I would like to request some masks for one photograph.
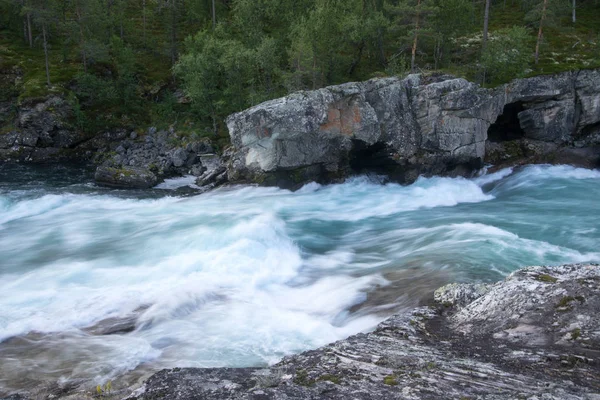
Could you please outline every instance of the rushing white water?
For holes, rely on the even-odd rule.
[[[81,378],[97,384],[136,370],[178,366],[249,366],[275,362],[285,355],[305,350],[369,329],[396,309],[415,305],[439,285],[449,281],[494,281],[520,266],[582,261],[600,261],[600,172],[561,166],[530,166],[517,171],[506,170],[472,179],[422,178],[412,185],[381,184],[366,177],[354,178],[343,184],[326,186],[311,183],[295,193],[274,188],[234,187],[197,195],[161,190],[135,193],[101,189],[89,184],[77,184],[85,174],[45,184],[21,169],[0,171],[0,311],[0,388],[9,391],[44,380]],[[134,331],[100,336],[88,328],[129,317],[136,323]],[[163,183],[162,189],[176,188],[192,180]],[[28,182],[13,178],[19,172]]]

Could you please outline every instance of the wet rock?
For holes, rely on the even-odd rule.
[[[14,104],[9,108],[16,110],[12,122],[6,121],[13,124],[15,129],[11,130],[15,140],[10,144],[0,141],[0,149],[4,150],[3,160],[29,161],[40,162],[54,159],[59,150],[69,149],[86,140],[87,136],[73,127],[69,122],[73,117],[73,109],[69,102],[60,96],[50,96],[46,98],[26,99],[18,105]],[[54,149],[54,151],[39,152],[35,153],[39,158],[30,157],[31,152],[40,148],[49,149]],[[62,158],[68,157],[65,152]]]
[[[227,173],[226,168],[218,156],[214,156],[210,157],[202,157],[203,163],[202,165],[206,168],[202,174],[196,181],[196,184],[201,187],[213,186],[217,186],[222,184],[227,181]]]
[[[596,312],[600,306],[600,266],[592,264],[575,264],[556,267],[531,267],[515,272],[505,280],[493,285],[450,285],[437,291],[436,297],[441,301],[451,301],[452,305],[439,308],[424,307],[392,316],[370,333],[362,333],[317,349],[286,358],[270,368],[213,368],[209,369],[177,368],[156,373],[128,398],[137,400],[163,398],[176,400],[199,399],[458,399],[580,399],[597,400],[600,392],[600,360],[598,355],[600,328],[600,318]]]
[[[600,318],[594,310],[600,309],[600,268],[596,265],[577,264],[557,267],[531,267],[520,270],[512,274],[505,280],[489,287],[488,292],[459,311],[449,319],[454,331],[467,335],[472,340],[482,337],[491,337],[530,346],[566,346],[581,349],[600,349]]]
[[[137,322],[142,312],[148,309],[149,306],[141,306],[128,315],[103,319],[92,325],[82,329],[83,331],[92,335],[108,335],[129,333],[136,329]]]
[[[150,188],[158,184],[158,179],[154,173],[146,169],[137,167],[126,167],[116,168],[104,166],[101,166],[97,168],[95,175],[95,180],[99,185],[120,188],[128,188],[145,189]]]
[[[580,138],[579,147],[593,145],[595,139],[583,139],[589,137],[600,137],[600,70],[572,72],[517,80],[495,89],[483,89],[471,82],[447,76],[424,77],[419,75],[411,75],[405,79],[389,78],[333,86],[313,91],[295,93],[286,97],[269,101],[228,117],[227,124],[235,151],[228,169],[230,181],[249,181],[267,185],[294,187],[311,180],[319,182],[333,182],[355,173],[374,172],[385,174],[395,181],[410,183],[420,175],[468,175],[481,166],[486,156],[489,129],[505,111],[505,107],[513,108],[515,122],[523,139],[568,148],[575,138]],[[534,155],[542,162],[550,161],[555,153],[530,151],[528,157]]]
[[[159,180],[165,178],[192,174],[199,177],[203,176],[202,181],[207,181],[203,186],[211,187],[226,182],[226,175],[221,174],[224,168],[224,161],[220,159],[218,155],[211,154],[213,147],[209,140],[205,138],[196,139],[192,137],[180,138],[175,131],[159,130],[151,127],[146,133],[133,139],[129,138],[120,142],[111,143],[110,150],[105,150],[97,155],[95,161],[105,167],[120,168],[124,166],[146,169],[156,175]],[[204,162],[211,164],[219,163],[219,170],[216,174],[213,166],[203,166]]]
[[[467,284],[451,283],[453,284],[446,285],[434,291],[434,300],[440,304],[447,306],[463,306],[468,304],[487,293],[490,289],[489,285],[483,284]]]
[[[177,167],[181,167],[185,164],[188,157],[188,153],[185,149],[181,148],[179,148],[175,150],[171,156],[171,160],[174,166]]]

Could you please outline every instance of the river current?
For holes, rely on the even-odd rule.
[[[600,172],[564,166],[538,165],[500,171],[475,178],[421,178],[412,185],[383,184],[379,177],[357,177],[337,185],[308,184],[296,192],[272,188],[244,186],[224,188],[199,195],[187,186],[192,179],[169,181],[155,189],[141,192],[105,189],[93,185],[90,172],[80,168],[4,165],[0,167],[0,393],[36,386],[45,381],[84,381],[93,386],[110,380],[122,386],[163,367],[257,366],[273,363],[288,355],[319,346],[371,328],[396,311],[428,302],[434,289],[448,282],[494,282],[525,265],[552,265],[570,262],[600,261]]]

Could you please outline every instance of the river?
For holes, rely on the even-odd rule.
[[[432,290],[448,282],[494,282],[523,266],[600,260],[600,172],[564,166],[539,165],[501,171],[475,178],[421,178],[409,187],[385,182],[379,177],[360,176],[336,185],[309,184],[295,192],[273,188],[243,186],[227,187],[199,195],[187,185],[191,179],[174,180],[148,191],[113,190],[94,186],[90,170],[74,167],[6,165],[0,166],[0,391],[9,392],[51,382],[89,382],[90,387],[113,380],[113,385],[126,385],[163,367],[206,367],[267,365],[287,355],[316,347],[373,327],[392,313],[430,301]]]

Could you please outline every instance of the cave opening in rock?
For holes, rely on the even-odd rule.
[[[488,140],[492,142],[500,142],[518,139],[525,137],[525,133],[521,127],[518,114],[524,110],[522,102],[516,102],[505,105],[502,114],[499,115],[494,123],[488,128]]]
[[[385,143],[378,142],[370,145],[360,140],[352,139],[352,150],[350,151],[349,164],[352,171],[356,173],[364,173],[368,172],[383,173],[388,172],[389,167],[396,165],[395,161],[391,158],[391,154]]]

